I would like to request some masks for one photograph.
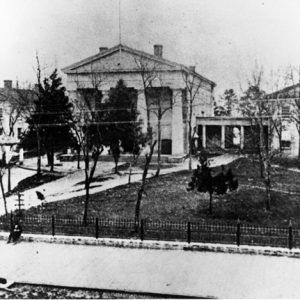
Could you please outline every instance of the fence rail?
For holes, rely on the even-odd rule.
[[[290,226],[284,227],[265,227],[240,223],[238,220],[235,224],[200,222],[183,222],[163,221],[141,220],[138,222],[132,219],[103,219],[95,217],[89,217],[84,225],[82,218],[76,217],[46,216],[41,215],[33,216],[25,216],[21,217],[23,230],[24,233],[46,234],[53,235],[70,235],[94,237],[129,238],[134,238],[144,240],[158,240],[175,241],[198,242],[227,243],[241,245],[255,245],[272,246],[294,248],[300,248],[300,228]],[[19,219],[17,216],[9,215],[11,216],[0,216],[0,230],[5,231],[10,231],[14,222]]]

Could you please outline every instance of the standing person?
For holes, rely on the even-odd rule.
[[[8,242],[6,243],[10,243],[11,241],[15,243],[18,241],[22,233],[22,227],[19,221],[17,221],[14,226],[9,235]]]
[[[200,152],[199,157],[199,161],[202,167],[205,165],[207,166],[208,164],[208,154],[206,150],[204,149],[203,148]]]

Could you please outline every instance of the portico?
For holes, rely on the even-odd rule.
[[[238,149],[242,150],[251,146],[248,142],[249,138],[251,123],[248,118],[243,118],[239,117],[235,118],[229,117],[218,117],[197,117],[196,122],[197,130],[199,138],[199,148],[218,149]]]

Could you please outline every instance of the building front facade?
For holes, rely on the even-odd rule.
[[[252,101],[263,101],[268,109],[261,116],[265,116],[263,121],[266,135],[270,137],[271,148],[275,151],[280,150],[280,153],[286,156],[294,157],[299,155],[299,133],[298,129],[300,122],[299,116],[300,108],[300,85],[297,84],[266,95],[261,99]],[[250,111],[249,117],[243,115],[241,109],[235,109],[234,113],[229,116],[218,115],[213,117],[197,117],[197,130],[199,138],[199,143],[200,147],[204,148],[211,152],[215,152],[219,149],[219,152],[237,150],[243,150],[246,152],[250,152],[258,146],[253,144],[251,137],[254,133],[256,121],[254,114],[256,112],[252,110],[253,118]],[[251,108],[255,110],[255,105]]]
[[[13,87],[11,80],[4,80],[4,84],[3,88],[0,88],[0,143],[4,143],[6,139],[6,141],[10,141],[16,144],[19,142],[21,134],[27,129],[28,125],[26,121],[26,112],[29,113],[29,102],[28,104],[28,108],[26,108],[26,101],[29,100],[28,94],[31,93],[32,97],[32,91],[25,89],[21,89],[17,87]]]
[[[215,83],[195,72],[195,68],[186,66],[167,60],[163,57],[163,46],[154,44],[154,54],[149,54],[120,44],[110,49],[101,47],[98,54],[68,66],[62,70],[67,76],[67,82],[66,87],[71,101],[80,98],[80,89],[96,89],[102,93],[101,101],[105,101],[109,96],[110,90],[114,88],[121,78],[127,87],[131,90],[139,112],[139,116],[143,121],[143,128],[145,132],[148,116],[154,136],[156,140],[158,121],[157,116],[158,100],[164,112],[161,121],[162,154],[175,155],[183,155],[188,152],[188,124],[190,107],[188,88],[192,87],[193,100],[191,117],[192,128],[196,127],[196,118],[200,116],[213,116],[213,95]],[[147,89],[147,96],[144,95]]]
[[[269,94],[266,97],[267,100],[273,102],[277,109],[276,113],[280,119],[282,124],[281,129],[280,136],[277,134],[274,142],[277,148],[279,147],[280,143],[282,148],[284,152],[287,156],[295,157],[299,155],[300,149],[300,139],[299,135],[300,129],[298,130],[300,119],[299,120],[300,104],[300,84],[295,84]]]

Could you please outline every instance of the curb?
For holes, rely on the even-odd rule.
[[[22,234],[22,241],[27,242],[60,244],[73,245],[101,246],[122,248],[126,248],[160,250],[177,250],[201,252],[216,252],[234,254],[261,255],[300,258],[300,249],[294,249],[290,250],[286,248],[273,247],[251,246],[246,245],[238,246],[231,244],[194,243],[165,241],[152,241],[148,240],[144,241],[133,239],[124,239],[102,238],[97,239],[92,237],[72,236],[59,236],[26,234]],[[7,240],[9,234],[5,232],[0,232],[0,240],[5,241]]]

